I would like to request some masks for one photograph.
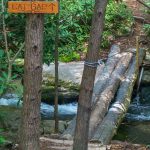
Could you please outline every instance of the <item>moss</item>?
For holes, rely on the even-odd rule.
[[[79,90],[79,87],[81,87],[77,84],[67,81],[65,81],[59,80],[58,85],[60,87],[62,87],[69,90]],[[54,89],[55,83],[55,78],[53,76],[49,75],[44,75],[42,85],[43,88],[49,87],[53,87]]]

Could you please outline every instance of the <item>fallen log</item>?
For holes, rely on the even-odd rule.
[[[106,85],[107,82],[115,68],[120,58],[121,58],[120,49],[118,45],[113,45],[111,48],[110,52],[108,56],[108,59],[104,68],[100,73],[98,78],[97,76],[95,83],[93,91],[92,99],[93,105],[94,106],[97,101],[100,94],[103,90]]]
[[[71,140],[67,140],[53,139],[42,137],[40,139],[41,143],[40,144],[42,149],[45,150],[72,150],[73,141]],[[105,145],[103,145],[99,143],[89,143],[88,146],[88,150],[101,150],[99,149],[106,150],[107,148],[107,146]]]
[[[92,100],[93,102],[93,106],[94,104],[97,100],[98,96],[103,91],[100,89],[103,89],[111,75],[119,60],[121,56],[120,53],[120,49],[118,45],[113,45],[111,48],[108,58],[108,59],[102,71],[98,72],[97,73],[96,77],[97,76],[94,87],[93,92]],[[76,116],[71,122],[68,127],[65,131],[62,136],[62,138],[67,139],[73,139],[74,129],[75,131],[76,120]]]
[[[110,145],[103,145],[100,143],[93,143],[89,142],[88,145],[88,150],[123,150],[127,149],[134,150],[132,149],[137,150],[135,149],[142,150],[146,150],[146,145],[135,144],[124,142],[116,141],[112,141]],[[40,139],[40,146],[42,150],[72,150],[72,147],[73,141],[69,140],[54,139],[50,138],[42,137]]]
[[[89,137],[89,139],[93,136],[95,131],[97,127],[102,121],[102,120],[107,112],[110,104],[113,99],[121,81],[122,80],[130,62],[133,55],[132,53],[126,52],[127,53],[123,53],[123,55],[119,61],[116,67],[111,76],[106,84],[104,90],[103,88],[103,92],[99,95],[98,100],[94,107],[92,109],[90,120]]]
[[[100,142],[103,144],[108,144],[111,140],[113,136],[114,136],[116,132],[128,109],[131,99],[133,88],[138,75],[136,65],[136,59],[134,56],[130,64],[129,68],[126,73],[126,77],[122,82],[118,91],[115,101],[112,105],[102,122],[97,128],[91,141],[95,141]],[[142,63],[142,61],[145,55],[145,52],[142,50],[140,50],[139,61],[140,66]]]

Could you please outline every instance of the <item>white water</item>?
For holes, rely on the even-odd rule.
[[[150,121],[150,105],[143,105],[136,101],[135,100],[130,106],[128,111],[126,115],[126,119],[129,121]],[[76,115],[77,111],[77,103],[71,103],[69,104],[63,104],[58,106],[58,110],[59,118],[62,119],[71,119],[72,117]],[[19,98],[14,94],[8,94],[4,97],[6,98],[0,98],[0,105],[6,106],[20,107],[22,106],[22,102],[19,103],[19,106],[18,105],[17,106]],[[42,102],[41,105],[41,116],[44,118],[48,119],[52,119],[54,115],[54,106],[52,105],[47,104]]]
[[[58,105],[58,113],[60,118],[63,119],[72,118],[75,114],[76,116],[77,110],[77,103],[69,103],[71,104],[66,104]],[[19,103],[19,106],[18,105],[19,100],[17,96],[14,94],[8,94],[4,97],[6,98],[0,98],[0,105],[6,106],[20,107],[22,106],[22,102]],[[43,118],[48,118],[46,119],[50,118],[49,119],[53,118],[54,112],[54,106],[52,105],[47,104],[42,102],[41,105],[41,114]]]

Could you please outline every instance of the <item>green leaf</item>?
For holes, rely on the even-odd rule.
[[[4,53],[3,49],[0,49],[0,57],[1,59],[4,55]]]
[[[2,144],[6,141],[4,137],[0,136],[0,144]]]

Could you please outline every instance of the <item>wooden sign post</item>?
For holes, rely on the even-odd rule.
[[[56,13],[54,14],[58,13],[58,2],[54,2],[40,1],[9,1],[8,4],[8,12],[13,13],[35,13],[33,14],[38,13],[48,13],[52,14],[50,13]]]
[[[24,83],[23,104],[21,121],[20,138],[19,150],[40,150],[40,143],[39,139],[40,135],[40,112],[41,96],[42,74],[42,69],[43,45],[43,41],[44,19],[44,15],[42,14],[49,13],[58,13],[58,4],[57,2],[33,1],[11,1],[9,2],[8,3],[8,12],[13,13],[29,13],[26,17],[26,21],[25,42],[25,56],[24,61],[25,59],[24,72]]]

